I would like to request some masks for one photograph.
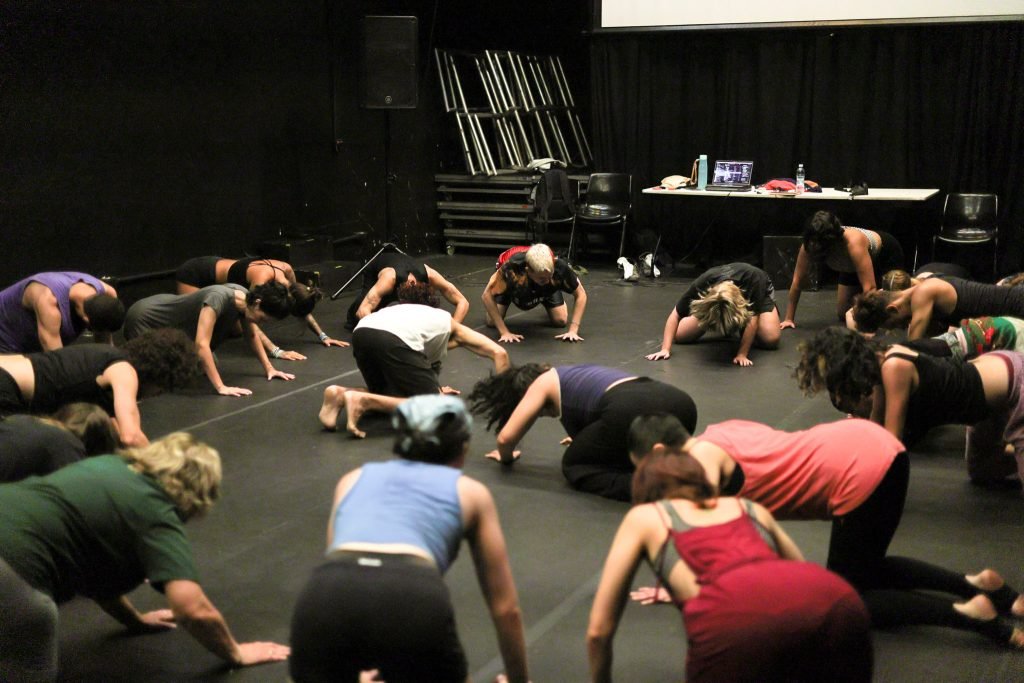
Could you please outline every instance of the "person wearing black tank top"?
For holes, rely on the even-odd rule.
[[[463,323],[469,309],[469,303],[465,296],[436,270],[402,253],[382,253],[367,265],[363,278],[363,290],[356,297],[348,311],[346,325],[347,329],[354,329],[359,320],[373,312],[398,300],[398,289],[404,282],[427,284],[440,296],[449,302],[454,308],[452,316],[456,322]]]
[[[271,282],[277,282],[288,288],[289,314],[305,320],[307,326],[324,346],[347,347],[349,343],[332,338],[324,332],[311,312],[323,296],[318,288],[299,282],[292,266],[286,262],[259,257],[248,257],[236,260],[212,256],[191,258],[176,270],[176,285],[178,294],[188,294],[210,285],[234,283],[249,289]]]
[[[1018,468],[1013,458],[1006,454],[1005,445],[1010,444],[1019,461],[1024,453],[1024,442],[1020,434],[1024,427],[1024,393],[1020,390],[1024,377],[1024,356],[1018,353],[1002,351],[985,354],[967,363],[950,358],[934,358],[904,346],[892,346],[886,351],[853,331],[834,327],[821,331],[801,347],[801,359],[795,373],[800,387],[807,396],[826,389],[835,407],[845,413],[872,419],[911,447],[934,427],[947,424],[977,425],[983,429],[977,438],[968,438],[967,459],[968,473],[972,481],[983,484],[1001,483]]]
[[[882,329],[897,329],[906,327],[909,341],[945,332],[952,326],[959,324],[962,319],[985,316],[1001,316],[1024,317],[1024,288],[988,284],[951,276],[938,275],[921,281],[897,292],[876,290],[860,295],[854,302],[852,317],[859,331],[870,333]]]

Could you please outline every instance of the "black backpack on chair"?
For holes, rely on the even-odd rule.
[[[566,222],[572,219],[575,209],[575,203],[572,198],[568,176],[564,169],[551,169],[544,171],[535,191],[535,205],[536,211],[532,218],[534,234],[534,241],[544,241],[549,223],[554,222]]]

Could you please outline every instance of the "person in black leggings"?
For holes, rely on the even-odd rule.
[[[485,456],[503,464],[512,464],[522,453],[515,448],[538,416],[558,417],[569,436],[562,443],[568,445],[562,459],[562,472],[571,485],[579,490],[623,501],[630,501],[630,484],[634,467],[629,457],[626,435],[633,419],[639,415],[661,411],[674,415],[691,431],[697,422],[697,409],[690,395],[673,386],[598,365],[551,366],[528,363],[478,382],[469,397],[472,412],[486,416],[488,428],[498,426],[497,448]]]
[[[1010,618],[1024,616],[1024,602],[992,568],[966,576],[916,559],[886,555],[904,511],[910,472],[909,458],[899,441],[880,426],[865,420],[841,420],[791,434],[752,422],[735,420],[709,426],[701,436],[691,438],[673,416],[654,415],[638,418],[630,429],[630,450],[636,460],[657,453],[686,453],[702,463],[710,483],[724,495],[737,495],[762,504],[778,519],[832,519],[827,567],[845,578],[860,592],[876,626],[936,625],[978,632],[1005,646],[1024,648],[1024,632],[1014,626]],[[644,588],[636,598],[648,602],[665,597]],[[932,593],[943,592],[964,599],[958,603]]]
[[[1020,287],[1003,286],[978,282],[952,276],[937,275],[897,292],[879,290],[863,293],[854,303],[852,315],[858,331],[870,333],[882,329],[906,328],[908,340],[916,340],[931,334],[940,334],[964,319],[985,316],[997,316],[1024,317],[1024,290]]]

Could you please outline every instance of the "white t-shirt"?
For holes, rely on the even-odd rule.
[[[411,349],[422,352],[430,363],[440,362],[445,356],[452,326],[452,315],[445,310],[419,304],[397,304],[374,312],[362,318],[356,326],[355,331],[364,328],[381,330],[397,336]]]

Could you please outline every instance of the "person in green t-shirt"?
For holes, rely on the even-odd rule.
[[[0,615],[0,680],[55,680],[58,662],[57,605],[79,594],[93,599],[109,614],[135,633],[169,630],[179,624],[209,650],[237,667],[287,659],[289,647],[268,642],[237,643],[220,613],[202,591],[183,522],[207,512],[218,496],[221,477],[220,459],[216,450],[179,431],[138,449],[86,459],[43,477],[33,477],[17,483],[0,485]],[[125,595],[145,581],[166,596],[169,608],[140,614]]]

